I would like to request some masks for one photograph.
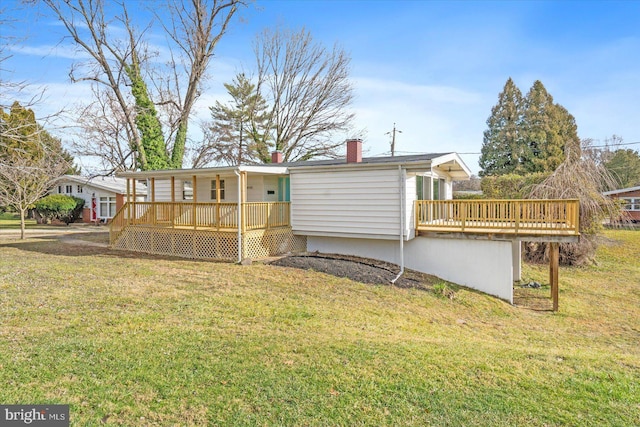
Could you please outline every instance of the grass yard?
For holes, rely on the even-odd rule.
[[[600,426],[640,426],[640,231],[606,231],[607,242],[599,250],[597,267],[560,269],[560,313],[519,308],[470,290],[456,288],[453,300],[437,292],[368,285],[315,272],[256,264],[249,266],[148,257],[86,245],[63,243],[51,238],[0,241],[0,403],[70,403],[72,425],[153,425],[269,425]],[[547,266],[526,266],[523,276],[547,283]]]
[[[20,218],[19,214],[7,212],[2,212],[4,213],[0,213],[0,230],[5,229],[15,229],[20,230]],[[31,219],[26,219],[25,222],[26,227],[30,228],[37,225],[35,220]]]

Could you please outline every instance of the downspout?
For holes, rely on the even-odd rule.
[[[242,215],[241,211],[242,207],[241,194],[242,196],[241,189],[241,175],[238,169],[235,169],[234,172],[238,178],[238,183],[237,198],[238,202],[237,217],[237,224],[238,234],[237,238],[238,244],[238,263],[242,263],[242,233],[241,229],[242,225],[241,223],[242,219]]]
[[[399,182],[400,192],[400,227],[399,238],[400,260],[400,270],[398,274],[391,282],[393,284],[401,277],[404,272],[404,240],[405,218],[406,205],[405,201],[406,195],[406,189],[405,185],[406,181],[406,171],[399,165],[398,167],[400,184]]]

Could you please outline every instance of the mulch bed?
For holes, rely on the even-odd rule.
[[[392,280],[398,275],[399,266],[390,263],[366,258],[333,254],[306,253],[287,256],[268,263],[273,265],[311,270],[349,279],[363,283],[381,285],[390,285]],[[406,269],[404,273],[393,285],[403,288],[414,288],[428,290],[432,289],[433,285],[441,281],[440,278]]]

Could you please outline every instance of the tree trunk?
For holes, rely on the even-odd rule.
[[[26,209],[19,209],[20,211],[20,222],[21,236],[21,240],[24,240],[25,238],[25,217]]]

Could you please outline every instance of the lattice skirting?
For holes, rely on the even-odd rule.
[[[186,258],[237,261],[238,257],[237,232],[221,232],[209,230],[195,230],[140,226],[128,226],[122,231],[113,247],[118,249],[163,255],[177,256]],[[256,259],[292,252],[299,252],[306,251],[306,236],[295,236],[290,228],[283,227],[267,230],[257,230],[247,231],[242,237],[242,257]]]

